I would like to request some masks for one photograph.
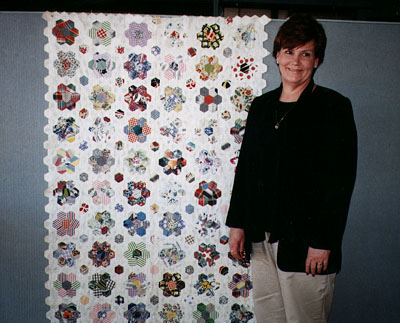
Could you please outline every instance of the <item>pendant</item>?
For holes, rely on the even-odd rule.
[[[275,128],[276,129],[280,128],[279,127],[279,123],[276,123]]]

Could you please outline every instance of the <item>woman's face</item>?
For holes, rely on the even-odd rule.
[[[299,86],[308,84],[312,77],[313,69],[318,66],[318,58],[315,57],[315,49],[314,40],[295,48],[291,49],[286,48],[282,48],[276,55],[277,62],[279,65],[283,86]]]

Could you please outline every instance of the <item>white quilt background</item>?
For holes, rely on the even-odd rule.
[[[48,183],[46,212],[50,215],[44,226],[48,229],[47,272],[49,279],[46,285],[51,295],[45,301],[51,307],[46,317],[53,322],[254,322],[251,279],[248,268],[229,259],[227,241],[228,229],[224,224],[229,205],[232,184],[249,104],[267,86],[262,76],[267,69],[262,60],[268,53],[262,46],[267,37],[263,27],[270,21],[267,17],[163,17],[122,14],[100,14],[52,13],[48,12],[43,15],[48,24],[44,32],[48,39],[45,49],[49,56],[45,63],[49,73],[46,79],[48,108],[44,111],[49,123],[45,128],[48,172],[44,177]]]

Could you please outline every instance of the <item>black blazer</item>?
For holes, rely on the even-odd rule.
[[[274,126],[277,121],[276,108],[279,101],[282,86],[255,99],[252,104],[247,118],[246,129],[239,157],[226,224],[230,227],[244,228],[246,253],[250,255],[252,242],[259,242],[265,240],[265,231],[269,231],[279,240],[278,255],[278,266],[282,271],[304,272],[308,247],[331,250],[327,273],[339,272],[341,265],[341,245],[356,174],[357,154],[357,136],[351,103],[347,98],[332,90],[319,86],[314,89],[312,81],[301,95],[295,106],[289,112],[277,131]]]

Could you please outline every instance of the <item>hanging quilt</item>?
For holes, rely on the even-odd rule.
[[[48,40],[45,49],[48,55],[45,65],[48,71],[45,115],[48,119],[45,164],[49,167],[45,178],[48,184],[46,212],[50,215],[46,223],[48,248],[46,252],[49,296],[46,301],[50,308],[46,317],[52,322],[242,322],[255,321],[252,300],[252,282],[248,263],[235,261],[229,254],[228,229],[224,224],[230,201],[230,194],[250,103],[267,86],[262,76],[268,70],[262,60],[268,53],[262,46],[267,37],[264,28],[269,21],[268,17],[168,17],[121,14],[86,14],[45,12],[43,16],[47,23],[44,33]]]

